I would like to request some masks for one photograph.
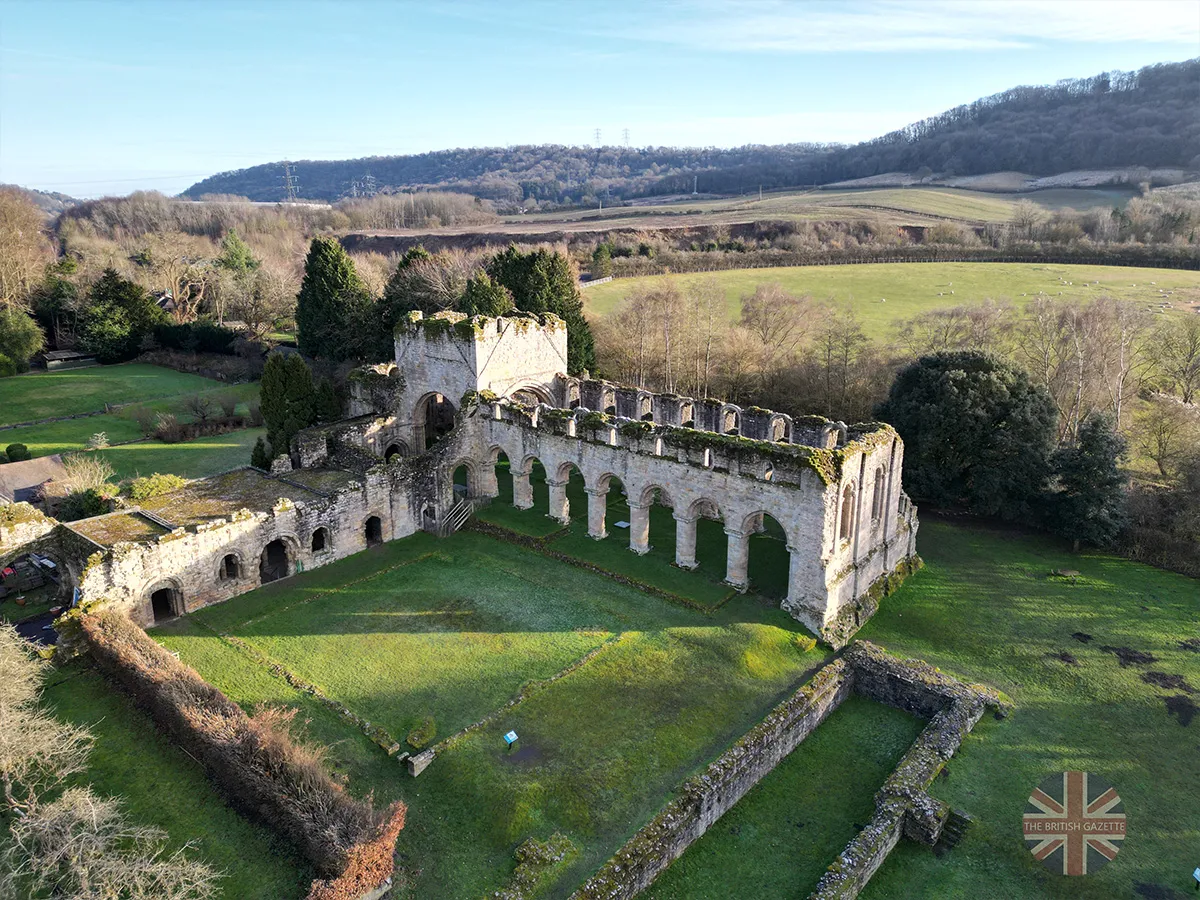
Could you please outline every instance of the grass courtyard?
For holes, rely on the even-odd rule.
[[[1104,266],[1010,263],[884,263],[858,265],[790,267],[733,270],[713,273],[619,279],[584,290],[585,310],[591,316],[604,316],[615,310],[623,299],[639,288],[668,277],[682,288],[691,281],[712,277],[723,288],[730,319],[739,316],[741,296],[752,294],[758,284],[778,284],[798,295],[809,295],[815,300],[850,304],[870,337],[891,340],[898,322],[935,309],[995,300],[1024,304],[1040,290],[1056,298],[1085,300],[1103,296],[1149,304],[1169,302],[1183,311],[1200,304],[1200,271]]]

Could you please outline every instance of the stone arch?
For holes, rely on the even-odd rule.
[[[393,440],[388,445],[384,453],[385,461],[390,462],[398,457],[402,458],[410,455],[410,451],[406,443],[400,440]]]
[[[299,542],[295,536],[290,534],[279,534],[265,544],[260,555],[260,580],[263,584],[294,574],[297,561],[299,557]]]
[[[768,439],[773,442],[777,442],[790,443],[792,439],[792,424],[790,418],[782,414],[775,414],[771,416],[768,425]]]
[[[791,571],[791,546],[790,535],[780,519],[768,510],[762,509],[743,516],[740,532],[746,537],[738,539],[745,541],[745,578],[750,588],[761,595],[773,599],[782,600],[788,596]]]
[[[741,408],[734,404],[722,404],[720,409],[718,421],[718,432],[724,434],[740,434],[741,424]]]
[[[644,487],[638,495],[640,505],[649,506],[657,503],[667,508],[674,508],[674,502],[669,492],[664,488],[657,484],[651,484]]]
[[[332,550],[331,530],[326,526],[318,526],[312,533],[310,539],[310,551],[315,553],[320,552],[327,552]]]
[[[146,600],[148,616],[147,620],[156,624],[184,614],[186,610],[183,594],[179,581],[175,578],[166,578],[151,583],[144,592]]]
[[[639,391],[636,398],[637,410],[637,414],[636,418],[642,421],[654,421],[653,406],[653,394],[645,391]]]
[[[380,515],[372,513],[363,521],[363,534],[367,546],[370,547],[379,545],[383,543],[383,521]]]
[[[856,494],[856,486],[854,482],[849,482],[842,488],[838,521],[838,538],[839,542],[847,543],[851,540],[854,528],[854,509]]]
[[[581,404],[581,390],[579,380],[574,378],[568,378],[566,382],[564,400],[566,409],[575,409]]]
[[[465,497],[474,498],[480,495],[480,475],[478,462],[470,457],[461,457],[446,467],[445,471],[449,472],[453,491],[457,493],[463,493]],[[456,489],[459,484],[457,473],[460,468],[465,470],[465,480],[462,484],[464,491],[460,492]]]
[[[687,508],[687,516],[695,518],[703,518],[724,521],[725,516],[720,504],[710,498],[705,497],[701,497],[692,501]]]
[[[510,391],[510,395],[513,400],[528,406],[535,406],[542,404],[554,406],[553,398],[543,385],[527,384]]]
[[[690,399],[685,399],[680,403],[679,410],[679,426],[687,428],[695,428],[695,402]]]
[[[222,581],[233,581],[241,579],[244,575],[244,569],[241,554],[234,550],[228,549],[218,561],[217,572],[217,580]]]
[[[428,392],[415,403],[412,422],[414,434],[419,438],[415,441],[419,448],[428,449],[441,437],[453,429],[456,410],[455,405],[439,392]]]
[[[606,385],[601,389],[600,396],[600,411],[608,415],[615,415],[617,411],[616,402],[616,394],[615,389]]]

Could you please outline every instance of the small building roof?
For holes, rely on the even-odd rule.
[[[36,497],[37,490],[48,481],[60,479],[66,477],[66,469],[59,454],[21,461],[0,464],[0,502],[32,502]]]

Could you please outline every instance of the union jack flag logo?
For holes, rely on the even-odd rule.
[[[1093,871],[1115,858],[1125,836],[1126,820],[1122,802],[1115,790],[1101,778],[1082,771],[1069,771],[1046,778],[1030,795],[1023,819],[1024,837],[1032,855],[1053,871],[1066,875],[1083,875]]]

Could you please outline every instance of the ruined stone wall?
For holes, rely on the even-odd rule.
[[[811,681],[773,711],[700,774],[684,783],[678,796],[621,848],[618,853],[575,893],[570,900],[626,900],[639,894],[735,803],[809,735],[851,693],[852,675],[845,663],[837,659],[818,672]]]
[[[167,587],[177,592],[180,615],[260,587],[260,562],[265,546],[278,538],[288,547],[288,574],[321,566],[367,548],[365,521],[372,516],[380,517],[383,541],[406,537],[416,531],[406,492],[394,490],[390,476],[376,473],[361,487],[345,489],[327,498],[315,497],[310,501],[283,501],[270,512],[235,511],[229,517],[171,531],[152,541],[119,542],[90,560],[79,583],[84,600],[99,599],[125,611],[139,624],[148,625],[155,621],[150,600],[154,591]],[[222,563],[229,554],[238,560],[236,577],[225,577]],[[313,551],[313,533],[325,527],[327,536],[324,549]]]

